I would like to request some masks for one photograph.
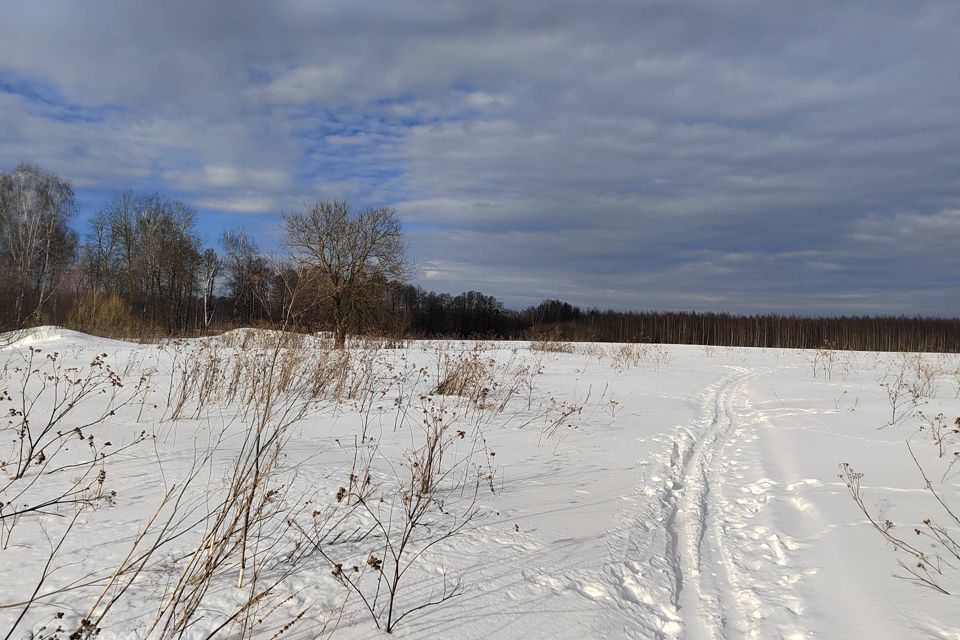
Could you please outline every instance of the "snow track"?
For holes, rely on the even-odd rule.
[[[800,547],[781,530],[766,507],[777,485],[754,461],[745,463],[741,455],[767,426],[760,413],[749,411],[748,385],[771,370],[731,367],[732,372],[709,387],[702,399],[702,417],[698,426],[675,437],[670,459],[675,490],[667,498],[667,538],[670,542],[665,554],[678,577],[671,582],[674,601],[683,624],[682,636],[689,638],[757,638],[770,637],[803,638],[809,635],[801,623],[805,606],[793,588],[802,577],[791,568],[791,554]]]
[[[767,532],[767,527],[745,528],[743,524],[752,509],[741,500],[732,503],[723,496],[724,475],[729,472],[726,448],[749,436],[752,419],[737,412],[748,382],[766,372],[731,366],[732,371],[707,388],[701,400],[701,418],[694,426],[677,426],[664,441],[660,452],[642,465],[632,495],[624,499],[635,508],[621,512],[622,528],[609,532],[608,560],[599,581],[575,580],[581,594],[608,605],[599,615],[609,615],[611,607],[622,622],[623,637],[704,638],[759,637],[759,625],[765,614],[762,600],[753,587],[749,570],[743,569],[751,560],[732,548],[741,544],[730,537]],[[777,547],[760,562],[776,561]],[[764,542],[764,551],[772,548]]]
[[[782,571],[789,563],[790,538],[776,532],[771,522],[754,523],[766,502],[770,483],[763,478],[747,483],[734,458],[741,445],[756,438],[755,429],[760,426],[753,414],[744,412],[747,384],[768,371],[732,366],[731,371],[706,389],[701,399],[701,417],[695,425],[677,426],[664,440],[665,447],[641,468],[630,503],[634,506],[620,535],[613,535],[602,584],[593,585],[587,592],[612,596],[595,598],[612,606],[620,617],[631,622],[623,627],[625,637],[698,638],[760,638],[763,623],[774,609],[790,608],[798,614],[803,609],[789,587],[796,581]],[[777,632],[804,638],[804,632],[794,625],[777,625]],[[724,495],[724,484],[731,477],[738,491],[733,500]],[[774,575],[773,581],[760,577]]]
[[[720,463],[724,446],[734,434],[737,423],[736,402],[748,380],[758,374],[736,366],[733,373],[724,379],[708,394],[704,404],[708,416],[706,425],[699,429],[694,443],[682,467],[679,493],[670,522],[677,542],[674,558],[681,579],[678,585],[678,602],[689,627],[688,634],[709,638],[728,637],[732,631],[738,635],[750,635],[759,616],[758,597],[749,587],[748,576],[743,576],[733,560],[727,533],[726,510],[722,494],[723,474]]]

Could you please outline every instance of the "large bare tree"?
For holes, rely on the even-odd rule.
[[[293,255],[300,269],[309,272],[315,287],[317,303],[329,307],[337,348],[344,348],[348,331],[356,330],[382,306],[385,287],[391,282],[401,282],[407,279],[410,271],[406,256],[402,229],[395,210],[387,207],[370,208],[353,215],[345,201],[320,201],[304,210],[285,214],[286,245]]]

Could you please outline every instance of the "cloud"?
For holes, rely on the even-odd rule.
[[[165,173],[166,180],[184,190],[259,188],[280,191],[291,187],[291,176],[287,173],[279,170],[268,168],[251,168],[223,165],[213,165],[194,170],[172,170]]]
[[[343,94],[350,84],[350,74],[346,68],[331,65],[299,67],[278,74],[265,86],[256,91],[264,100],[285,105],[299,105]]]
[[[960,97],[952,62],[960,57],[960,5],[949,0],[771,3],[758,0],[600,1],[448,2],[254,2],[76,3],[14,3],[0,23],[0,166],[33,160],[73,180],[87,201],[118,186],[167,191],[199,207],[210,236],[231,212],[273,234],[277,223],[251,213],[279,213],[320,197],[345,197],[358,205],[393,204],[404,218],[424,285],[452,290],[481,289],[520,305],[546,296],[605,306],[960,314],[960,299],[946,274],[958,272],[956,214],[960,208],[956,158],[960,135],[954,112]]]
[[[221,211],[240,213],[267,213],[280,211],[277,201],[271,198],[253,194],[220,199],[214,198],[199,199],[195,202],[196,206]]]
[[[867,243],[889,244],[904,250],[925,252],[940,248],[951,247],[955,249],[960,245],[960,209],[949,209],[928,214],[912,213],[899,213],[884,216],[870,215],[859,221],[854,239]]]

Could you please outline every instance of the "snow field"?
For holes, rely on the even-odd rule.
[[[431,495],[438,498],[410,536],[416,557],[397,592],[398,609],[406,611],[460,588],[451,600],[411,613],[394,629],[398,637],[689,638],[959,638],[957,600],[897,577],[899,557],[858,510],[838,470],[843,461],[863,473],[864,502],[905,535],[938,509],[905,448],[908,437],[919,459],[939,481],[940,495],[957,502],[957,484],[923,426],[923,416],[959,416],[957,356],[658,346],[576,345],[553,352],[522,343],[419,342],[352,347],[347,369],[323,339],[303,338],[289,358],[280,398],[306,399],[288,425],[250,555],[270,593],[251,607],[249,585],[237,588],[239,557],[231,555],[212,577],[182,637],[240,637],[243,619],[251,618],[251,636],[374,638],[382,635],[359,595],[373,595],[378,571],[367,563],[372,554],[390,567],[383,543],[411,499],[405,489],[431,424],[442,423],[449,438],[443,477]],[[25,358],[57,353],[62,367],[83,371],[99,353],[128,382],[112,397],[131,401],[84,432],[120,451],[104,460],[104,487],[117,495],[85,506],[60,505],[4,523],[4,545],[0,552],[0,630],[18,626],[11,637],[38,637],[80,623],[170,488],[193,476],[175,519],[176,537],[156,551],[102,620],[100,638],[161,637],[157,610],[206,534],[260,412],[257,398],[275,334],[245,330],[220,338],[141,346],[44,327],[10,339],[0,353],[9,406],[19,406]],[[91,454],[79,437],[57,452],[57,464],[5,486],[6,506],[54,495],[75,475]],[[337,495],[359,468],[370,472],[368,509],[350,509]],[[897,422],[889,389],[899,380],[924,385],[923,394],[908,399]],[[70,428],[101,416],[104,399],[92,398],[67,415]],[[72,514],[78,519],[51,563],[34,603],[19,618]],[[465,372],[457,396],[433,393],[460,366]],[[332,573],[335,559],[362,588],[352,591]],[[8,428],[3,439],[7,461],[15,457],[17,436]],[[386,534],[377,528],[377,514],[391,514]],[[137,395],[133,385],[144,374],[149,389]],[[37,416],[52,396],[46,392],[37,401]],[[955,575],[945,572],[946,586],[958,587]],[[322,554],[307,541],[322,538]]]

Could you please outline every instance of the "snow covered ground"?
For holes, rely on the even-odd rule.
[[[393,633],[408,638],[960,638],[960,600],[898,577],[917,559],[895,550],[866,519],[840,475],[843,462],[864,475],[860,480],[866,509],[932,558],[950,555],[913,530],[930,516],[958,531],[925,483],[906,446],[907,439],[943,501],[960,507],[957,478],[946,471],[960,443],[950,431],[960,410],[957,356],[644,345],[547,345],[547,352],[523,343],[421,342],[354,346],[346,366],[319,337],[274,350],[290,366],[276,377],[313,372],[310,380],[281,385],[268,411],[236,386],[262,386],[270,371],[274,335],[245,331],[214,339],[138,345],[46,327],[8,338],[0,353],[0,410],[6,415],[0,572],[0,628],[14,637],[68,637],[87,616],[106,638],[162,637],[369,638],[382,636],[392,557],[403,536],[404,509],[424,497],[424,515],[410,530],[396,591],[396,613],[410,611]],[[237,468],[258,425],[285,430],[268,473],[258,523],[242,532],[210,537],[216,513],[242,513],[247,494],[223,508]],[[29,427],[38,433],[59,399],[86,377],[109,366],[106,386],[71,407],[46,436],[53,444],[21,465],[24,398],[35,400]],[[178,583],[200,584],[190,558],[213,558],[210,540],[223,540],[222,561],[199,589],[175,591]],[[170,626],[169,594],[194,593],[197,608],[176,634]],[[458,396],[436,387],[456,368],[472,371]],[[422,457],[431,432],[441,434],[443,461]],[[944,566],[937,582],[952,594],[960,591],[956,571]],[[946,425],[943,458],[930,432],[940,412]],[[440,471],[426,491],[417,470],[428,464]],[[64,504],[43,505],[73,487],[83,489]],[[134,565],[155,538],[165,543]],[[321,369],[345,376],[317,383]]]

